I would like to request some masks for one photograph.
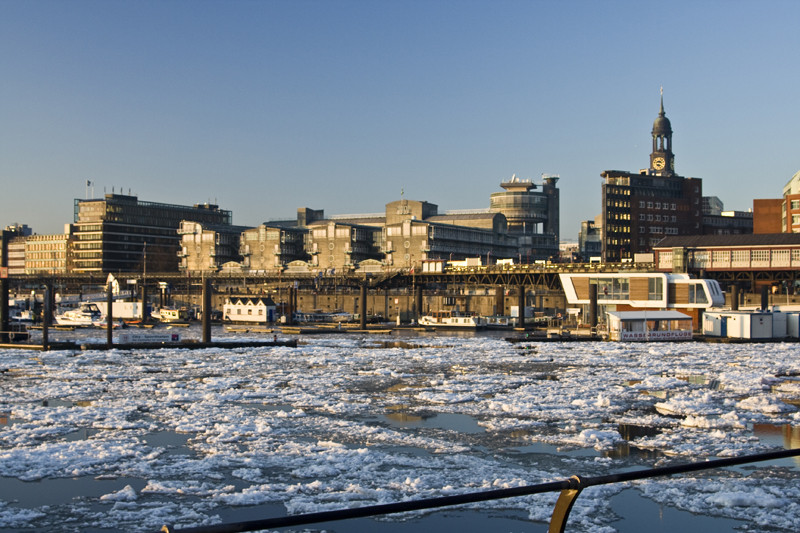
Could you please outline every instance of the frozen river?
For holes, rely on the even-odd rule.
[[[298,347],[186,350],[0,351],[0,531],[156,531],[164,524],[189,527],[392,502],[561,480],[573,475],[592,476],[800,446],[800,344],[606,343],[508,343],[500,335],[332,335],[301,337]],[[570,532],[655,531],[795,531],[800,519],[800,470],[797,458],[740,467],[586,489],[578,498],[567,525]],[[465,532],[544,532],[558,494],[550,493],[439,511],[326,524],[317,528],[331,531],[399,533],[449,529]],[[105,331],[58,333],[59,337],[77,335],[104,343]],[[247,338],[214,329],[214,340]],[[181,330],[184,337],[199,337],[198,329]]]

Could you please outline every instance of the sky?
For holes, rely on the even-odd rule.
[[[672,123],[676,173],[703,179],[703,195],[720,197],[727,210],[750,210],[753,198],[776,198],[800,166],[797,52],[800,48],[800,1],[482,1],[352,0],[232,1],[0,0],[0,226],[24,222],[37,233],[58,233],[73,220],[73,200],[114,192],[137,195],[140,200],[187,205],[210,202],[233,212],[233,224],[251,226],[273,219],[295,218],[298,207],[324,209],[326,215],[384,212],[385,204],[403,197],[437,204],[440,210],[488,208],[490,195],[513,175],[541,184],[542,174],[560,175],[561,240],[576,240],[581,222],[601,213],[601,172],[611,169],[635,172],[649,165],[652,124],[658,113],[661,87],[667,116]]]

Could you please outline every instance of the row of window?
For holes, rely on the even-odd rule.
[[[766,265],[770,264],[774,266],[787,266],[800,264],[800,248],[798,249],[789,249],[773,250],[765,249],[743,250],[697,250],[690,252],[689,260],[695,267],[729,266],[738,266],[758,263]],[[673,253],[665,251],[659,253],[659,268],[671,268],[673,261]]]
[[[641,213],[639,215],[639,220],[642,221],[670,222],[674,223],[677,222],[677,215],[657,215]]]
[[[670,210],[675,211],[677,208],[676,203],[658,202],[647,201],[649,202],[639,201],[639,208],[657,209]]]

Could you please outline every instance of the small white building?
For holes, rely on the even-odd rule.
[[[708,311],[703,314],[703,334],[709,336],[749,339],[761,339],[784,338],[790,335],[790,325],[795,324],[797,320],[791,320],[794,314],[768,311],[737,311],[726,310],[722,311]]]
[[[262,323],[268,323],[276,321],[276,305],[270,297],[231,297],[227,298],[223,306],[223,320],[227,322]]]
[[[679,341],[692,340],[693,336],[692,317],[677,311],[641,311],[607,312],[607,318],[609,339],[613,341],[639,341],[643,342],[662,341]]]

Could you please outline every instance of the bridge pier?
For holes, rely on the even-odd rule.
[[[494,315],[500,316],[505,314],[505,301],[504,288],[501,284],[495,287],[495,308]]]
[[[415,300],[414,313],[413,320],[418,323],[420,318],[424,313],[423,308],[423,288],[420,284],[415,287]]]
[[[9,334],[10,326],[8,301],[9,293],[9,285],[8,280],[4,278],[0,278],[0,342],[5,343],[9,342]]]
[[[366,281],[360,285],[360,300],[359,304],[360,310],[359,316],[360,318],[360,327],[363,331],[367,329],[367,297],[368,291]]]

